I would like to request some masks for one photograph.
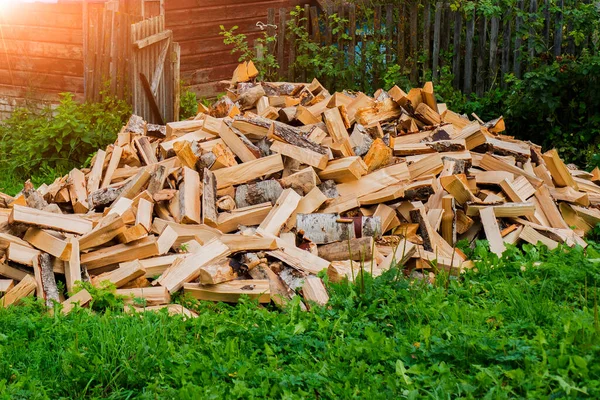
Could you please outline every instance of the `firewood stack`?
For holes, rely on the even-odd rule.
[[[300,294],[305,307],[328,302],[327,291],[317,274],[324,269],[332,281],[355,279],[363,269],[377,276],[397,263],[407,276],[430,280],[441,270],[457,275],[474,265],[455,245],[458,240],[488,239],[491,251],[501,256],[507,243],[540,242],[553,249],[560,244],[585,246],[582,236],[600,221],[600,171],[589,173],[565,165],[554,149],[543,153],[539,146],[505,135],[503,117],[488,122],[458,114],[437,103],[432,84],[405,92],[398,87],[377,91],[373,98],[363,93],[330,93],[317,81],[306,83],[254,82],[257,72],[250,62],[237,68],[228,94],[192,119],[157,127],[133,115],[114,144],[96,154],[89,169],[78,170],[36,190],[28,181],[18,197],[0,196],[0,270],[4,307],[34,293],[48,302],[65,302],[65,313],[77,303],[84,305],[92,299],[85,289],[65,301],[56,284],[62,280],[70,293],[78,280],[88,280],[95,286],[110,282],[135,305],[134,298],[144,298],[149,309],[168,307],[171,313],[182,309],[169,303],[172,294],[181,290],[201,300],[237,302],[241,295],[280,306]]]

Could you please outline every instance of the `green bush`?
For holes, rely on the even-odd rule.
[[[39,111],[29,108],[21,108],[16,110],[11,117],[0,124],[0,191],[15,192],[21,189],[23,181],[30,178],[53,178],[67,173],[70,169],[84,165],[97,150],[104,148],[115,140],[117,134],[131,113],[131,108],[126,102],[107,96],[100,103],[77,103],[71,93],[63,93],[59,105],[54,109],[47,107]],[[34,179],[38,184],[40,179]]]
[[[441,101],[445,101],[453,111],[469,114],[475,113],[484,120],[490,120],[501,115],[505,117],[507,134],[542,145],[544,149],[556,148],[564,159],[583,167],[592,168],[600,163],[600,56],[585,53],[578,57],[560,57],[550,64],[543,64],[524,74],[523,79],[517,79],[510,74],[507,78],[507,89],[497,88],[486,92],[484,96],[478,97],[474,95],[469,99],[451,86],[452,77],[447,71],[435,89]]]

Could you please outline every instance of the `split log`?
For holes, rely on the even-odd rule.
[[[349,240],[322,245],[318,247],[318,256],[329,261],[341,261],[345,260],[364,261],[370,261],[373,256],[373,252],[374,242],[373,237],[364,237],[358,239],[354,238]]]

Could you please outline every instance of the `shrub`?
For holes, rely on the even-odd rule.
[[[11,117],[0,124],[0,170],[5,181],[21,181],[32,176],[55,176],[64,174],[73,168],[83,166],[89,159],[91,154],[113,142],[118,132],[131,113],[130,107],[126,102],[107,96],[99,103],[77,103],[71,93],[63,93],[59,105],[54,109],[47,107],[35,112],[32,108],[22,108],[15,110]],[[0,184],[0,190],[6,190],[6,183]]]

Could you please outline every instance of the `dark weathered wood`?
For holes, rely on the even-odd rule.
[[[308,33],[310,28],[310,7],[309,3],[304,5],[303,13],[302,15],[305,20],[304,19],[303,27],[306,33]],[[306,82],[306,70],[305,68],[301,68],[300,75],[300,81],[302,82]]]
[[[286,25],[286,8],[279,8],[279,22],[277,25],[277,60],[279,67],[279,73],[284,76],[286,75],[285,57],[285,47]]]
[[[521,58],[522,36],[522,31],[523,19],[520,14],[523,10],[524,4],[524,0],[518,0],[518,6],[517,15],[515,23],[515,42],[513,65],[513,73],[517,78],[521,78],[521,65],[522,61]]]
[[[296,80],[295,70],[296,48],[296,38],[295,34],[291,31],[287,29],[286,34],[287,44],[289,48],[288,53],[288,58],[287,77],[289,81],[295,82]],[[290,25],[298,25],[298,16],[292,16],[288,14],[290,21]]]
[[[454,88],[458,89],[460,85],[461,69],[461,46],[462,30],[463,20],[461,11],[457,11],[453,13],[454,17],[454,23],[453,46],[453,62],[452,66],[453,76],[453,84]]]
[[[498,16],[493,16],[491,20],[490,36],[489,65],[489,83],[486,87],[491,88],[496,85],[497,78],[498,72],[497,68],[498,64],[497,60],[498,50],[498,42],[499,26],[500,24]]]
[[[511,21],[512,13],[508,9],[503,16],[503,30],[502,53],[502,60],[501,71],[502,87],[505,88],[506,87],[505,76],[509,73],[510,69],[511,29]]]
[[[473,60],[473,44],[475,25],[475,11],[473,11],[466,23],[466,35],[465,42],[466,40],[465,63],[465,68],[463,89],[463,93],[467,95],[467,96],[471,94],[472,90],[472,86]]]
[[[442,19],[442,29],[440,49],[440,53],[446,53],[450,50],[451,28],[451,22],[453,19],[452,12],[450,6],[448,2],[444,2],[442,8],[443,6]],[[441,61],[442,65],[445,61],[443,58]]]
[[[394,32],[394,4],[386,4],[386,42],[387,40],[386,49],[386,66],[390,66],[392,62],[392,55]]]
[[[550,37],[551,23],[550,4],[550,0],[544,0],[544,44],[548,49],[550,46]]]
[[[350,37],[348,56],[350,66],[354,66],[355,62],[356,44],[356,8],[355,4],[350,4],[348,7],[349,32],[348,33]]]
[[[406,57],[405,35],[406,17],[406,3],[403,2],[399,11],[399,15],[397,27],[397,60],[399,64],[404,68]]]
[[[558,6],[560,10],[556,13],[554,37],[554,42],[553,46],[554,50],[554,56],[557,57],[561,55],[562,51],[562,40],[563,20],[564,0],[558,0]]]
[[[424,61],[423,66],[423,81],[427,80],[426,74],[429,68],[431,41],[431,13],[430,0],[424,0],[423,5],[423,43],[422,41],[423,48],[422,52]]]
[[[440,49],[440,38],[442,26],[441,25],[441,21],[443,9],[443,2],[437,2],[436,7],[435,13],[434,28],[433,49],[432,58],[432,80],[437,82],[438,76],[439,57]]]
[[[267,12],[267,34],[270,38],[271,37],[275,36],[276,32],[275,25],[276,24],[275,17],[275,9],[273,8],[269,8]],[[267,49],[270,54],[275,54],[275,50],[276,42],[271,42],[267,44]]]
[[[381,27],[382,9],[381,5],[374,6],[374,21],[373,23],[374,39],[376,43],[380,43],[381,35]],[[379,88],[379,76],[380,68],[378,68],[380,63],[378,62],[372,64],[373,68],[373,88]]]
[[[331,20],[333,12],[333,11],[332,7],[330,7],[326,10],[325,19],[325,44],[328,46],[332,44],[333,40],[333,36]]]
[[[410,46],[411,68],[410,79],[412,83],[416,83],[418,74],[417,63],[417,53],[418,39],[417,34],[418,24],[417,26],[418,18],[418,1],[412,1],[410,7]]]
[[[316,6],[311,6],[310,9],[311,34],[314,41],[318,43],[321,43],[321,36],[320,32],[318,15],[318,11]]]
[[[477,96],[483,96],[485,89],[486,67],[485,62],[485,58],[486,54],[485,47],[487,39],[487,18],[484,16],[480,16],[478,23],[478,35],[477,58],[476,86],[476,92]]]
[[[529,25],[528,53],[530,62],[528,64],[528,69],[532,68],[531,67],[531,61],[535,54],[535,30],[534,25],[537,19],[537,15],[538,7],[537,0],[530,0],[529,10],[530,14],[528,23]]]

